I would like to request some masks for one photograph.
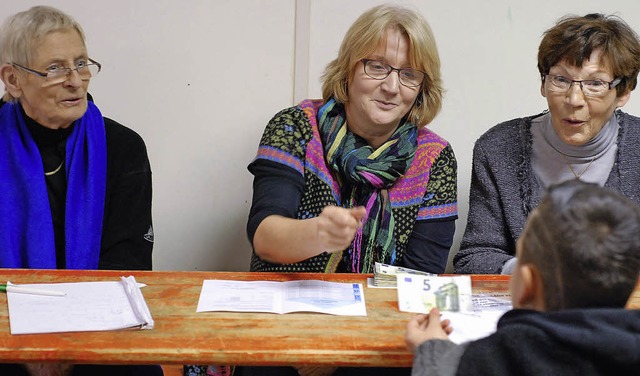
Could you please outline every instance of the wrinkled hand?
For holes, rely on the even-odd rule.
[[[318,238],[320,241],[320,250],[331,253],[343,250],[349,246],[353,240],[356,232],[361,225],[363,217],[367,214],[365,207],[344,208],[335,206],[326,206],[317,218]]]
[[[450,325],[450,320],[440,320],[440,311],[436,308],[432,308],[428,315],[425,314],[417,315],[410,320],[407,325],[407,329],[405,339],[407,346],[411,352],[415,352],[416,348],[425,341],[432,339],[448,339],[448,335],[454,330]]]
[[[334,374],[338,367],[324,367],[308,366],[303,367],[297,367],[298,374],[302,376],[330,376]]]

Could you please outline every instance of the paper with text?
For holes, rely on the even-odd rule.
[[[271,281],[204,280],[196,312],[213,311],[259,312],[277,313],[281,314],[295,312],[314,312],[337,315],[352,316],[366,316],[366,308],[362,284],[342,283],[314,280],[306,280],[281,282]]]
[[[7,292],[11,334],[23,334],[113,330],[133,328],[152,329],[154,323],[145,301],[141,293],[140,288],[132,276],[118,281],[39,284],[21,284],[21,286],[65,292],[67,296],[42,296]]]
[[[495,332],[498,320],[504,313],[512,308],[510,294],[501,292],[472,294],[470,277],[465,275],[453,276],[430,276],[402,275],[398,274],[397,280],[399,310],[408,312],[427,313],[436,306],[441,312],[441,319],[450,319],[453,331],[448,338],[455,343],[462,343],[482,338]]]
[[[473,308],[473,312],[464,313],[454,312],[442,312],[442,319],[450,319],[453,331],[448,338],[455,343],[461,343],[479,339],[487,336],[495,332],[497,327],[497,322],[504,313],[512,309],[510,294],[496,292],[498,293],[481,293],[472,295]]]

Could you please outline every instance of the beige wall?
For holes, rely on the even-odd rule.
[[[251,250],[244,231],[251,198],[251,176],[245,167],[253,158],[263,127],[273,114],[303,97],[320,97],[319,77],[324,67],[335,55],[345,31],[358,15],[380,1],[308,0],[187,0],[114,0],[97,2],[74,0],[26,0],[2,3],[0,19],[36,4],[54,5],[75,16],[86,30],[90,55],[103,64],[105,70],[92,82],[90,90],[103,113],[139,132],[147,143],[153,171],[155,239],[154,268],[164,270],[247,270]],[[542,111],[547,107],[540,94],[535,55],[542,32],[566,13],[604,12],[618,14],[640,32],[640,4],[635,1],[572,0],[568,1],[540,0],[534,2],[498,0],[430,1],[400,1],[421,11],[432,26],[441,56],[446,93],[443,110],[430,127],[452,143],[459,163],[459,210],[455,249],[463,232],[467,210],[472,146],[477,137],[497,122]],[[625,109],[640,116],[640,100],[634,92]]]

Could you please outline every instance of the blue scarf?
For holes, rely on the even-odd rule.
[[[20,103],[5,103],[0,109],[0,268],[25,268],[56,269],[56,254],[53,225],[42,161],[39,150],[26,125]],[[89,101],[86,113],[74,123],[74,127],[66,142],[66,156],[65,163],[67,182],[65,217],[65,249],[66,269],[97,269],[100,254],[106,187],[106,137],[103,117],[95,105]]]

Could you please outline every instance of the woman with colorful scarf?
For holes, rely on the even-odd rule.
[[[323,77],[323,100],[306,100],[294,107],[283,110],[270,121],[262,137],[256,158],[248,167],[255,177],[253,202],[248,222],[248,234],[254,248],[251,269],[255,271],[287,271],[371,273],[375,262],[401,265],[440,274],[445,270],[457,215],[456,180],[456,161],[449,143],[424,126],[435,117],[441,106],[442,91],[439,60],[434,39],[425,20],[414,11],[392,6],[379,6],[364,13],[347,32],[337,58],[328,65]]]
[[[0,31],[0,75],[6,91],[0,105],[0,234],[0,268],[77,269],[151,269],[152,236],[151,223],[151,172],[144,142],[135,132],[103,116],[95,105],[89,101],[87,91],[90,79],[100,71],[101,65],[89,57],[82,28],[73,18],[55,8],[39,6],[14,15],[7,19]],[[0,365],[0,375],[56,374],[69,375],[163,375],[159,366],[118,366],[50,364]]]
[[[254,251],[251,263],[251,271],[372,273],[375,262],[398,265],[434,273],[444,273],[453,237],[457,215],[456,161],[450,144],[426,127],[440,110],[443,90],[440,75],[440,64],[434,37],[424,18],[415,11],[395,6],[382,5],[369,10],[359,17],[347,32],[336,59],[329,63],[323,76],[323,100],[308,100],[278,113],[268,124],[262,137],[256,158],[248,167],[254,177],[254,194],[247,227]],[[304,369],[296,370],[276,369],[273,374],[306,374]],[[356,369],[340,369],[335,374],[358,374]],[[365,369],[362,374],[374,374],[375,370]],[[252,374],[270,375],[262,369]],[[251,374],[249,368],[242,368],[244,374]],[[398,375],[399,369],[389,374]]]

